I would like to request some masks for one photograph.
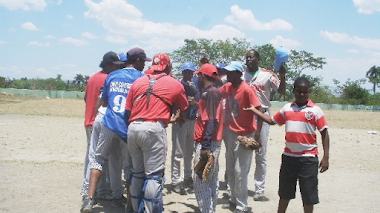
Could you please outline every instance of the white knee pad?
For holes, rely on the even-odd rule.
[[[139,212],[152,213],[162,213],[163,211],[163,197],[162,192],[164,185],[164,179],[160,174],[156,176],[150,178],[146,180],[145,181],[144,186],[142,191],[144,195],[142,202],[140,203]]]
[[[138,212],[140,204],[143,198],[142,187],[143,189],[145,178],[145,173],[143,172],[139,172],[141,173],[131,173],[131,174],[129,179],[130,183],[131,203],[133,208],[134,212]]]

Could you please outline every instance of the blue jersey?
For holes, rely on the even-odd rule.
[[[134,68],[124,68],[111,72],[108,76],[105,82],[101,98],[109,103],[107,109],[102,121],[104,125],[113,131],[121,137],[125,142],[127,141],[128,119],[125,108],[126,100],[130,88],[133,82],[145,74],[139,71]]]

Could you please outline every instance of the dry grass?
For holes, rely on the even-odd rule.
[[[0,114],[12,114],[35,115],[60,116],[65,117],[84,117],[85,104],[82,99],[56,99],[36,98],[16,96],[0,94]],[[330,127],[344,129],[360,129],[380,131],[380,112],[351,111],[324,110]],[[272,114],[277,112],[280,108],[272,108],[271,110]]]
[[[16,96],[0,94],[0,114],[11,114],[34,115],[46,115],[51,116],[74,117],[84,117],[85,105],[84,101],[81,99],[52,99],[29,97]]]

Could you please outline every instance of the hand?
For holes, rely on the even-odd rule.
[[[210,150],[201,150],[200,158],[201,157],[203,159],[208,159],[208,158],[210,154]]]
[[[284,63],[280,65],[279,73],[282,78],[285,78],[285,75],[287,71],[286,70]]]
[[[254,111],[252,110],[256,108],[252,105],[251,106],[247,108],[243,108],[243,110],[248,111]]]
[[[195,98],[191,96],[187,96],[187,101],[188,99],[189,104],[192,104],[190,105],[194,104],[195,99],[193,99]]]
[[[320,173],[322,173],[328,170],[329,166],[329,162],[328,158],[327,158],[324,156],[321,161],[319,166],[320,168]]]
[[[180,115],[180,111],[178,108],[176,111],[172,116],[170,120],[171,123],[176,122]]]
[[[204,55],[199,59],[201,60],[199,60],[202,65],[209,62],[208,58],[206,58],[208,57]]]

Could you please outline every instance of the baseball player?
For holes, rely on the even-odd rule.
[[[210,154],[215,154],[215,168],[214,172],[207,180],[203,181],[202,176],[194,175],[194,189],[199,208],[202,213],[216,212],[216,208],[219,184],[218,176],[219,166],[219,157],[221,146],[221,142],[223,134],[223,106],[221,101],[222,96],[218,89],[214,85],[218,76],[218,72],[215,66],[207,63],[205,63],[196,74],[198,74],[198,80],[199,84],[202,89],[202,93],[199,102],[199,113],[196,121],[194,138],[195,144],[195,153],[194,163],[202,158],[207,159]]]
[[[192,160],[194,149],[194,143],[193,139],[194,133],[194,128],[197,110],[198,110],[199,92],[192,80],[194,71],[194,64],[191,62],[185,62],[182,66],[182,75],[183,77],[180,81],[183,86],[184,86],[186,95],[189,103],[189,107],[187,111],[186,117],[186,121],[182,124],[178,122],[172,123],[172,145],[171,168],[172,187],[174,192],[182,194],[182,195],[187,194],[184,187],[192,187],[193,183],[192,174]],[[181,161],[182,157],[184,161],[184,180],[182,185],[181,178]]]
[[[127,52],[127,67],[113,72],[107,77],[103,90],[102,96],[101,98],[103,106],[107,106],[107,109],[102,121],[101,131],[97,148],[95,154],[95,161],[90,165],[91,171],[89,192],[88,193],[88,197],[84,200],[81,211],[84,212],[92,212],[92,207],[94,204],[94,190],[99,180],[105,160],[107,160],[110,154],[111,153],[117,157],[118,161],[113,163],[110,162],[110,171],[113,166],[114,173],[110,173],[111,185],[113,192],[113,200],[112,204],[117,205],[126,204],[126,199],[123,195],[124,189],[123,191],[121,176],[122,166],[122,162],[124,159],[124,165],[128,167],[127,161],[130,163],[129,154],[126,146],[128,125],[125,110],[126,99],[130,88],[133,82],[144,75],[141,71],[143,70],[145,61],[149,61],[152,59],[146,57],[145,51],[140,48],[133,48]]]
[[[261,104],[263,113],[270,115],[270,96],[272,91],[276,91],[282,95],[286,94],[285,93],[286,87],[285,75],[286,71],[284,65],[279,68],[280,80],[277,76],[273,71],[262,68],[259,67],[260,58],[260,54],[256,50],[252,49],[247,52],[246,57],[246,61],[247,69],[243,77],[246,82],[252,87],[255,88],[256,92]],[[261,142],[262,146],[260,149],[255,151],[255,162],[256,164],[254,177],[255,183],[255,190],[254,201],[264,201],[268,199],[264,196],[265,186],[265,180],[267,168],[267,144],[269,133],[269,129],[270,125],[262,121],[258,121],[258,125],[257,132],[255,136],[256,140]]]
[[[245,111],[242,109],[252,105],[257,108],[261,108],[261,105],[255,91],[246,83],[241,78],[243,70],[242,64],[239,62],[233,61],[226,67],[228,83],[224,85],[219,89],[222,95],[226,100],[225,109],[225,127],[224,138],[226,145],[226,162],[228,181],[231,190],[230,203],[222,206],[225,208],[234,208],[236,213],[245,212],[248,210],[248,205],[247,201],[248,193],[247,182],[248,174],[250,169],[253,151],[242,146],[240,144],[237,139],[238,135],[242,136],[253,137],[257,127],[255,119],[248,119],[253,118],[254,114],[249,111]]]
[[[128,128],[128,149],[132,158],[132,175],[130,188],[133,210],[136,212],[162,212],[163,208],[162,191],[164,183],[163,177],[164,173],[167,148],[167,141],[166,128],[170,120],[173,104],[177,105],[181,112],[180,118],[185,119],[185,111],[188,107],[188,103],[184,88],[181,83],[168,75],[171,71],[171,64],[170,57],[163,53],[158,53],[153,58],[151,70],[150,74],[135,81],[130,89],[126,104],[126,108],[130,124]]]
[[[88,192],[89,176],[90,170],[88,167],[89,162],[93,161],[94,157],[93,153],[98,141],[94,141],[97,137],[93,138],[92,133],[97,127],[97,125],[95,117],[98,111],[99,105],[98,107],[97,100],[100,94],[100,91],[104,84],[105,80],[109,73],[120,68],[118,67],[125,62],[121,61],[116,53],[110,51],[105,54],[102,61],[99,66],[102,68],[102,71],[96,73],[90,77],[86,88],[85,95],[84,99],[86,104],[85,115],[85,126],[87,138],[87,148],[85,160],[84,173],[84,179],[82,189],[82,193],[83,198],[87,197]],[[106,183],[106,178],[108,175],[108,163],[105,163],[104,173],[99,184],[97,188],[97,198],[104,198],[108,195],[108,191]],[[101,108],[100,110],[101,114],[102,114]]]

